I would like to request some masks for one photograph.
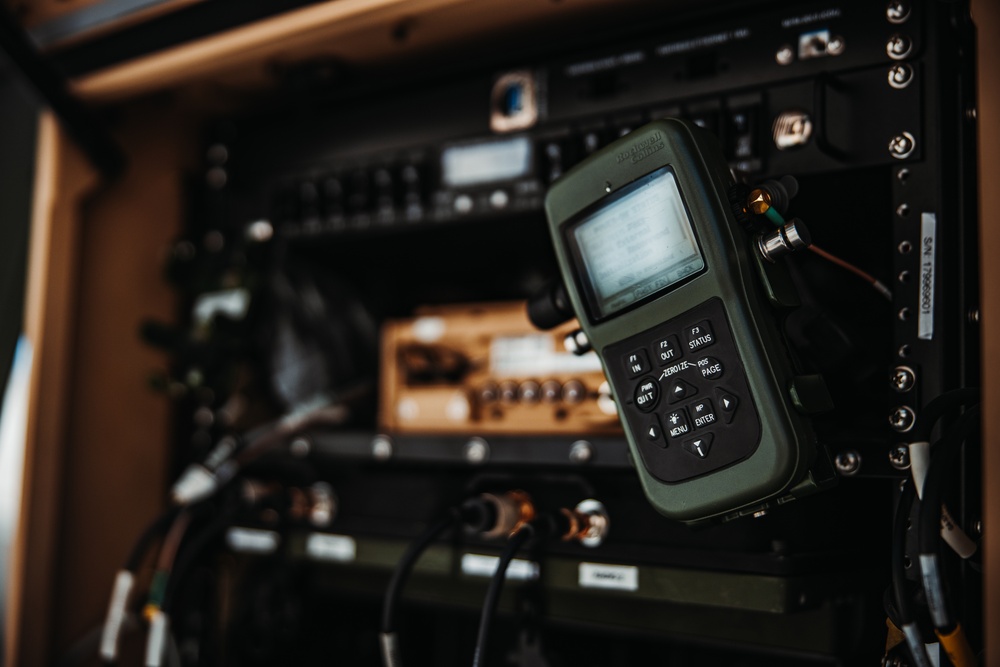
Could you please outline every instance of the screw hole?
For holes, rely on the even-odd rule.
[[[907,241],[902,241],[898,246],[898,250],[900,254],[907,254],[911,252],[913,248],[912,242]]]

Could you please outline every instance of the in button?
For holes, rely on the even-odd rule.
[[[649,372],[650,366],[645,350],[640,349],[632,352],[624,356],[623,360],[625,368],[630,377],[636,377],[644,373]]]

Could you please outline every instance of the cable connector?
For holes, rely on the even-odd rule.
[[[520,490],[512,490],[499,495],[485,492],[471,502],[482,503],[484,512],[480,519],[471,515],[462,517],[466,526],[473,531],[478,531],[485,539],[511,536],[536,517],[536,511],[530,495]],[[468,502],[463,505],[463,513],[468,512],[472,505]]]
[[[608,533],[610,526],[610,519],[603,504],[593,499],[588,499],[580,502],[574,509],[561,508],[560,513],[567,523],[565,528],[561,535],[561,541],[570,541],[575,540],[588,547],[596,547],[603,543]]]
[[[99,653],[104,661],[110,663],[117,661],[119,644],[121,633],[126,617],[126,611],[128,603],[134,584],[134,575],[130,570],[122,569],[117,572],[102,631]]]
[[[166,650],[166,646],[169,632],[169,616],[161,610],[157,610],[152,616],[146,644],[145,661],[145,667],[161,667]]]

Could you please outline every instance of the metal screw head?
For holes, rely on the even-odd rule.
[[[905,131],[895,136],[889,141],[888,148],[891,155],[898,159],[904,159],[913,153],[915,149],[916,143],[914,136],[910,133]]]
[[[889,57],[895,60],[901,60],[907,57],[911,53],[913,46],[912,40],[908,36],[897,33],[890,37],[886,44],[886,52]]]
[[[847,450],[836,455],[834,462],[836,468],[841,475],[848,476],[854,475],[860,470],[861,464],[861,457],[859,453],[853,450]]]
[[[910,391],[915,386],[915,373],[912,368],[905,366],[897,366],[893,371],[890,378],[890,383],[895,390],[902,393]]]
[[[487,442],[483,438],[474,437],[465,443],[465,458],[469,463],[476,464],[481,464],[486,462],[489,456],[489,447]]]
[[[968,321],[974,324],[979,323],[980,319],[980,313],[979,309],[975,308],[969,311],[968,316]]]
[[[826,46],[826,52],[830,55],[837,56],[843,53],[845,48],[845,42],[842,36],[837,35],[831,37]]]
[[[895,89],[904,89],[910,85],[914,79],[914,70],[908,63],[897,63],[889,68],[887,79],[890,86]]]
[[[393,454],[393,448],[391,440],[387,436],[379,435],[374,438],[372,442],[372,454],[374,459],[378,461],[385,461],[391,458]]]
[[[778,50],[775,56],[776,62],[780,65],[787,65],[793,62],[795,54],[793,48],[789,45],[785,45]]]
[[[900,24],[905,22],[910,16],[911,10],[908,4],[899,0],[893,0],[888,3],[886,10],[886,17],[889,22],[893,24]]]
[[[311,442],[305,437],[300,436],[293,439],[289,445],[289,453],[298,458],[303,458],[308,455],[311,449]]]
[[[907,432],[913,428],[915,421],[915,414],[912,408],[904,405],[896,408],[889,417],[889,421],[892,428],[899,432]]]
[[[909,448],[904,444],[900,444],[889,451],[888,455],[889,461],[893,468],[900,470],[907,470],[910,466]]]
[[[569,454],[569,459],[571,463],[581,464],[589,462],[593,457],[593,446],[588,442],[580,439],[572,444]]]

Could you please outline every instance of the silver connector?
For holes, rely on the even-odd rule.
[[[772,232],[758,236],[758,248],[764,258],[771,262],[775,262],[777,258],[789,253],[809,247],[811,243],[811,236],[806,226],[799,219],[794,219]]]

